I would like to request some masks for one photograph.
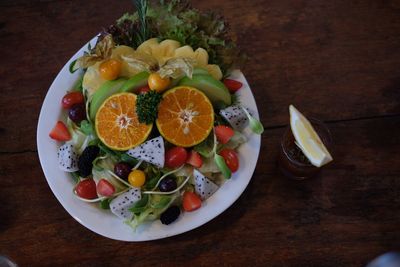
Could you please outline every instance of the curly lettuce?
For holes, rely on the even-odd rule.
[[[146,28],[148,31],[148,38],[157,38],[161,40],[170,39],[178,41],[183,45],[190,45],[194,50],[201,47],[205,49],[209,55],[209,63],[218,65],[225,76],[238,64],[242,62],[244,57],[240,52],[237,46],[228,34],[228,26],[221,16],[211,12],[202,12],[190,6],[187,0],[172,0],[164,1],[162,0],[147,7],[146,18]],[[141,30],[141,15],[136,12],[132,14],[125,14],[114,24],[104,31],[105,34],[111,34],[117,45],[127,45],[136,48],[143,42],[140,34]]]

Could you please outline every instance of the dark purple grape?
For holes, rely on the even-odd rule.
[[[114,173],[121,178],[125,180],[128,180],[128,177],[132,169],[130,165],[124,162],[118,162],[114,167]]]
[[[92,145],[85,148],[81,155],[79,156],[78,163],[79,172],[82,177],[86,177],[90,175],[92,172],[93,162],[96,158],[98,155],[100,151],[99,147],[95,146]]]
[[[178,218],[180,214],[180,210],[179,207],[175,206],[171,206],[165,211],[161,214],[160,219],[161,223],[167,225],[168,225],[173,222]]]
[[[160,182],[160,183],[158,187],[161,192],[169,192],[175,190],[177,188],[177,184],[174,178],[169,176],[165,178]]]
[[[86,119],[86,114],[85,105],[83,103],[79,103],[79,104],[73,104],[69,110],[68,115],[71,120],[77,124]]]

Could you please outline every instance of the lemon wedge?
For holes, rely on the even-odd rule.
[[[290,118],[290,123],[292,132],[297,144],[304,154],[315,167],[320,167],[328,163],[333,160],[331,155],[323,143],[315,130],[307,118],[302,114],[292,105],[289,106]]]

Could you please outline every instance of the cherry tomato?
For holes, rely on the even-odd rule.
[[[84,103],[84,98],[82,93],[80,92],[75,91],[73,92],[68,93],[63,97],[62,102],[62,107],[65,109],[69,109],[72,105],[77,104]]]
[[[225,79],[223,82],[228,89],[231,93],[235,93],[237,91],[242,87],[242,83],[238,81],[231,79]]]
[[[228,167],[232,172],[236,172],[238,170],[239,166],[239,160],[237,155],[235,151],[231,149],[227,148],[225,148],[219,152],[219,156],[220,155],[224,158],[225,162]]]
[[[188,212],[193,211],[201,207],[201,201],[200,197],[193,192],[187,191],[185,191],[183,195],[182,205],[184,210]]]
[[[96,188],[99,195],[105,196],[108,197],[113,195],[115,191],[115,187],[107,180],[105,179],[101,179],[98,183]]]
[[[80,181],[75,188],[75,190],[78,196],[82,198],[89,199],[93,199],[97,198],[96,184],[95,183],[93,179],[87,179]]]
[[[221,144],[225,144],[234,136],[234,132],[232,128],[224,125],[219,125],[214,127],[216,136],[218,140]]]
[[[133,186],[136,187],[140,187],[145,184],[146,178],[145,174],[143,171],[139,170],[134,170],[129,174],[128,179],[129,183]]]
[[[157,73],[151,73],[148,79],[148,83],[149,87],[151,90],[155,90],[157,92],[161,92],[165,90],[169,86],[171,82],[170,78],[161,78],[161,76]]]
[[[184,164],[186,162],[188,155],[188,154],[185,148],[181,147],[174,147],[170,149],[165,153],[165,165],[170,168],[177,168]]]
[[[110,59],[101,63],[99,67],[100,75],[103,79],[108,80],[114,80],[118,77],[120,73],[122,68],[122,63],[119,61],[114,59]]]
[[[151,90],[147,84],[146,86],[140,88],[135,92],[139,95],[140,94],[143,94],[149,92]]]

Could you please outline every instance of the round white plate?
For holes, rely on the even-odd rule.
[[[230,180],[226,181],[213,196],[203,203],[201,208],[193,212],[185,212],[173,223],[169,225],[163,225],[158,221],[150,222],[141,226],[135,231],[109,211],[100,209],[97,204],[90,204],[82,202],[73,196],[72,189],[74,185],[73,180],[68,173],[62,171],[58,168],[57,151],[61,144],[49,138],[49,133],[58,119],[65,121],[66,113],[61,107],[61,100],[67,90],[71,89],[81,73],[76,72],[72,75],[69,71],[69,66],[72,61],[82,55],[88,46],[85,45],[68,61],[59,73],[47,93],[40,114],[37,132],[37,143],[40,162],[49,186],[58,200],[72,217],[87,228],[99,234],[112,239],[127,241],[144,241],[164,238],[180,234],[198,227],[213,219],[234,203],[246,188],[253,174],[258,158],[260,147],[260,137],[246,130],[245,133],[249,140],[239,148],[240,167]],[[240,71],[234,71],[231,77],[243,83],[243,88],[238,92],[241,103],[250,109],[254,116],[258,118],[258,113],[254,97],[244,76]],[[93,46],[97,38],[95,37],[90,42]]]

